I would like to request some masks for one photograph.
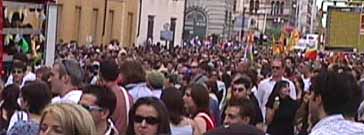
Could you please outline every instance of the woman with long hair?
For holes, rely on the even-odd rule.
[[[138,99],[131,109],[129,113],[129,119],[127,131],[127,135],[170,135],[171,133],[169,118],[167,110],[163,104],[158,98],[154,97],[143,97]]]
[[[268,101],[266,105],[267,109],[266,121],[268,125],[267,133],[271,135],[293,135],[294,133],[294,121],[296,112],[299,106],[298,103],[289,96],[290,92],[289,83],[286,81],[278,81],[273,88],[273,90],[271,94],[268,99]]]
[[[17,99],[20,92],[20,88],[15,84],[11,84],[11,85],[6,86],[2,92],[1,95],[2,102],[0,108],[0,128],[1,132],[0,133],[6,133],[7,129],[8,125],[9,127],[10,120],[15,111],[20,109],[19,105],[17,103]]]
[[[196,129],[196,124],[189,118],[185,116],[184,117],[185,112],[184,105],[183,97],[182,93],[176,88],[174,87],[170,87],[168,88],[167,88],[162,92],[161,99],[164,103],[169,113],[170,122],[172,134],[175,135],[199,135],[199,132],[197,128]]]
[[[204,85],[200,84],[193,84],[186,88],[186,90],[183,99],[185,103],[185,108],[187,109],[188,113],[195,122],[198,127],[198,129],[202,134],[211,129],[215,128],[215,121],[212,116],[209,110],[209,94],[207,89]]]

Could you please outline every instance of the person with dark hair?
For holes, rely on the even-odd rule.
[[[120,68],[122,79],[124,82],[123,83],[131,96],[132,96],[134,101],[135,101],[139,98],[143,97],[152,96],[153,94],[151,90],[147,87],[146,80],[146,75],[145,71],[140,63],[135,60],[127,60],[122,63]]]
[[[215,121],[212,116],[210,112],[209,105],[209,94],[206,87],[204,85],[200,84],[191,84],[187,89],[183,98],[183,99],[185,103],[185,107],[187,110],[189,115],[191,116],[198,126],[198,130],[202,133],[204,133],[209,130],[215,127]]]
[[[124,134],[126,132],[127,122],[127,115],[133,102],[133,99],[123,87],[118,86],[118,82],[119,72],[120,71],[118,66],[115,61],[111,60],[105,60],[100,63],[100,75],[99,79],[97,83],[104,85],[105,85],[115,94],[116,98],[116,104],[115,109],[112,113],[111,118],[114,122],[120,134]]]
[[[231,87],[229,88],[230,94],[229,99],[226,99],[222,105],[224,106],[223,110],[225,113],[221,115],[221,118],[224,119],[227,117],[225,114],[228,108],[228,104],[231,102],[235,102],[238,100],[244,99],[248,101],[249,101],[253,108],[254,117],[251,117],[249,125],[250,124],[256,126],[260,128],[263,124],[263,118],[262,113],[259,106],[259,103],[255,96],[252,92],[253,85],[252,81],[249,76],[243,74],[243,75],[238,74],[234,79],[233,79]]]
[[[257,94],[257,98],[260,104],[258,105],[260,105],[263,117],[263,120],[266,119],[266,115],[265,117],[266,111],[266,105],[271,94],[273,90],[273,88],[277,82],[283,80],[283,81],[287,81],[289,84],[289,96],[294,100],[296,100],[297,95],[296,94],[296,90],[294,84],[288,79],[283,76],[284,70],[284,66],[283,62],[280,58],[276,58],[271,62],[272,70],[272,76],[261,81],[258,86]]]
[[[20,92],[20,88],[16,85],[15,84],[11,84],[11,85],[6,86],[2,92],[1,95],[2,102],[0,108],[0,132],[1,134],[6,133],[7,129],[8,125],[9,127],[10,120],[12,116],[15,112],[16,111],[20,109],[19,105],[17,104],[17,100]]]
[[[36,80],[36,75],[32,72],[30,67],[28,65],[28,59],[26,55],[22,53],[15,53],[13,57],[13,63],[12,68],[13,66],[11,73],[8,78],[5,84],[5,86],[15,83],[16,83],[21,87],[28,81],[32,81]]]
[[[352,99],[357,96],[355,91],[358,90],[358,85],[354,80],[352,75],[345,73],[341,72],[341,73],[333,71],[322,71],[320,74],[312,79],[312,88],[311,97],[309,101],[309,109],[311,116],[311,120],[317,119],[320,121],[312,121],[315,125],[312,129],[310,135],[359,135],[364,134],[364,124],[358,123],[351,120],[347,120],[345,117],[349,112],[358,108],[360,103]]]
[[[271,135],[294,135],[294,120],[296,112],[299,106],[298,103],[289,96],[290,91],[289,84],[287,81],[278,81],[273,88],[273,90],[271,94],[268,99],[266,106],[267,107],[266,122],[268,125],[267,133]]]
[[[26,84],[25,84],[23,88],[21,88],[20,97],[19,95],[18,101],[22,110],[15,113],[13,115],[10,122],[8,129],[8,134],[12,135],[15,134],[24,134],[35,135],[38,133],[39,129],[39,125],[41,117],[41,113],[46,106],[50,103],[52,98],[52,94],[51,91],[46,83],[39,81],[33,81]]]
[[[127,131],[126,135],[146,135],[144,134],[153,135],[171,135],[170,122],[167,110],[163,104],[158,98],[154,97],[140,97],[135,103],[131,109],[129,113],[129,119]]]
[[[52,90],[52,93],[57,95],[59,96],[52,98],[52,103],[61,102],[65,102],[78,103],[81,97],[82,93],[79,89],[81,86],[83,79],[83,71],[79,63],[80,62],[74,61],[76,60],[64,59],[66,60],[57,61],[54,65],[51,71],[52,72],[52,76],[50,78],[50,82]]]
[[[110,135],[119,135],[119,133],[115,126],[114,127],[114,123],[111,119],[111,116],[115,109],[116,105],[116,97],[114,93],[106,87],[104,86],[90,85],[83,88],[83,94],[81,98],[80,103],[85,109],[89,111],[96,125],[96,128],[97,134]]]
[[[252,122],[256,118],[255,114],[256,115],[253,105],[249,100],[242,98],[239,99],[233,100],[232,101],[228,103],[227,108],[225,112],[224,125],[244,124],[247,125],[251,124]]]
[[[184,116],[185,112],[183,97],[182,93],[177,89],[173,87],[168,87],[170,88],[167,88],[162,92],[161,99],[164,103],[169,113],[170,122],[171,127],[171,131],[173,135],[199,135],[199,132],[194,121],[193,121],[187,117]]]
[[[207,62],[204,62],[198,63],[198,61],[193,61],[190,66],[191,67],[192,75],[192,79],[190,80],[190,84],[195,83],[202,84],[207,87],[206,84],[208,80],[208,76],[207,78],[206,74],[209,67]]]
[[[50,78],[52,74],[51,73],[51,68],[46,66],[42,66],[38,68],[38,70],[37,68],[35,72],[37,80],[39,80],[49,83],[49,78]]]

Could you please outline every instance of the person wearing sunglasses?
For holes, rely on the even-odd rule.
[[[252,92],[253,85],[252,81],[250,77],[246,75],[238,75],[240,76],[236,76],[232,82],[230,89],[231,98],[227,101],[230,103],[231,102],[236,102],[240,101],[245,100],[250,103],[254,114],[253,117],[250,118],[249,124],[259,127],[261,127],[263,122],[263,118],[262,113],[260,109],[258,101],[255,96]],[[232,112],[231,108],[226,107],[229,105],[226,105],[224,110],[226,115]],[[226,117],[223,113],[222,118],[225,119],[226,119],[227,115]]]
[[[141,97],[143,98],[139,98],[131,109],[129,113],[129,119],[127,131],[126,135],[169,135],[171,134],[170,123],[167,110],[163,104],[158,98],[154,97]]]
[[[273,59],[273,60],[271,63],[272,75],[269,77],[263,80],[258,84],[258,88],[257,93],[256,95],[261,109],[264,120],[266,119],[266,109],[267,111],[266,105],[268,101],[269,96],[272,94],[273,88],[277,82],[282,81],[287,81],[289,85],[288,85],[290,90],[289,95],[293,100],[296,100],[297,98],[296,89],[294,83],[287,78],[284,77],[284,62],[281,58],[277,57]]]
[[[116,104],[116,97],[114,93],[106,87],[104,86],[90,85],[83,88],[83,93],[80,101],[80,105],[90,112],[96,125],[97,134],[102,135],[118,135],[119,133],[113,122],[110,117],[113,112],[114,112]]]

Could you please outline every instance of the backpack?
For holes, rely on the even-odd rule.
[[[15,123],[12,127],[8,132],[7,135],[38,135],[40,126],[39,125],[39,124],[32,121],[27,121],[22,120],[15,122]]]

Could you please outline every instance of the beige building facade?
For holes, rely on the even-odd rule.
[[[58,7],[57,40],[58,42],[62,41],[64,42],[77,41],[80,45],[91,44],[91,43],[95,45],[106,44],[113,40],[118,40],[122,46],[131,46],[134,44],[136,36],[136,30],[138,15],[138,0],[58,0],[57,3]]]

